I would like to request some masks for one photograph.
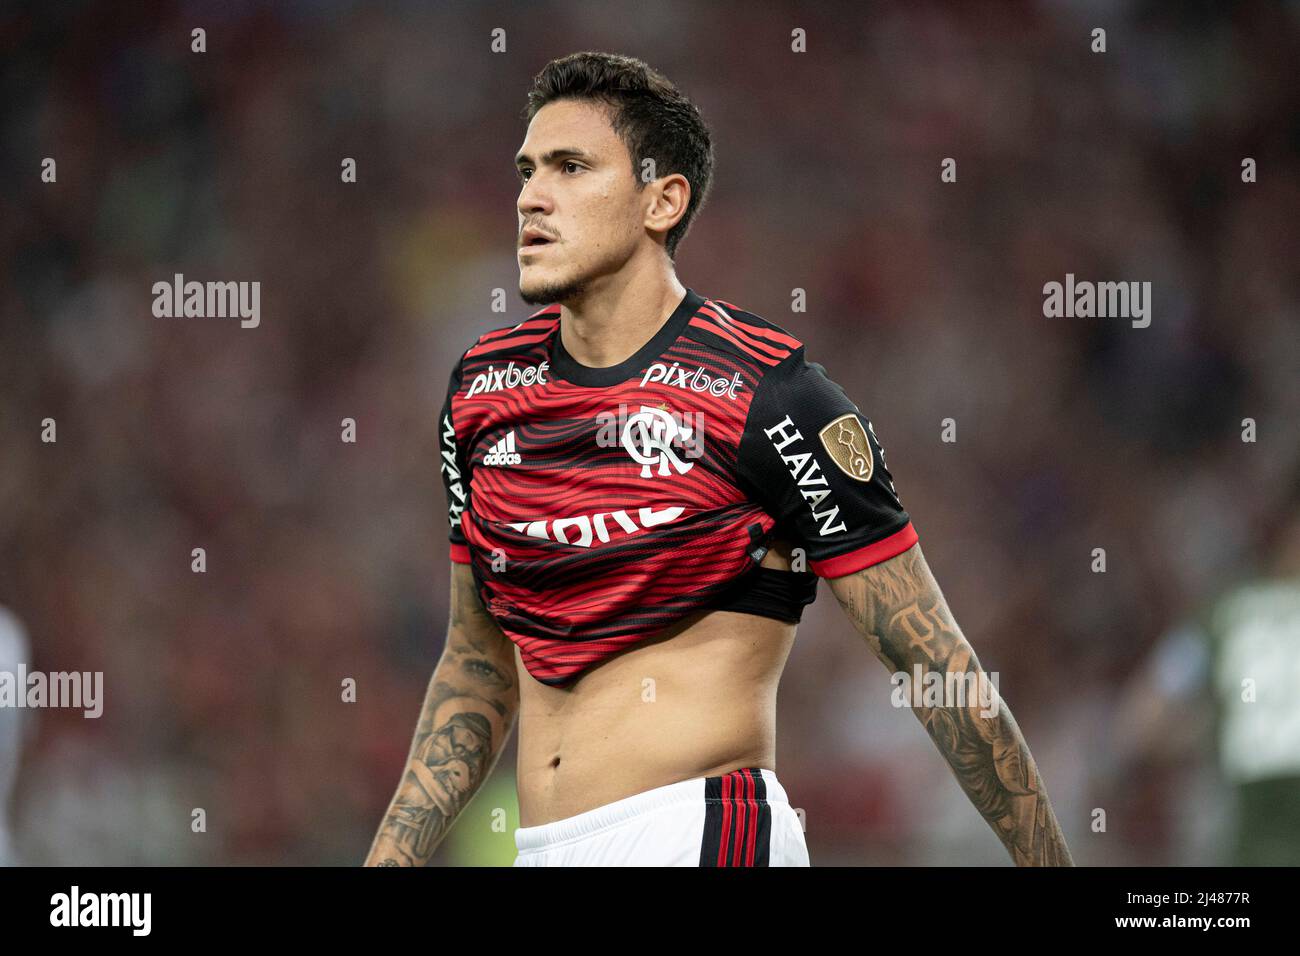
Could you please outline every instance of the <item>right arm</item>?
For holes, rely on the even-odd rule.
[[[366,859],[366,866],[423,866],[494,767],[514,725],[519,700],[513,644],[488,615],[477,594],[469,564],[453,563],[451,578],[451,619],[445,648],[430,681],[403,776]]]

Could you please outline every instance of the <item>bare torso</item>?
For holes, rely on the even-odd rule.
[[[527,675],[516,647],[515,656],[520,691],[517,779],[522,827],[536,826],[577,814],[652,788],[696,777],[716,775],[749,765],[775,769],[776,698],[779,679],[795,637],[796,625],[746,613],[711,611],[690,616],[655,638],[605,661],[564,689],[545,685]],[[764,557],[763,566],[790,570],[789,549],[779,543]]]

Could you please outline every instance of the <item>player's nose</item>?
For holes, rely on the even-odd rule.
[[[521,231],[528,218],[539,213],[545,214],[552,210],[553,204],[548,189],[540,182],[538,174],[534,173],[524,184],[517,201],[518,211],[521,217],[519,227]]]

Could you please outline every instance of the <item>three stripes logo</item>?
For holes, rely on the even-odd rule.
[[[490,447],[484,456],[482,464],[486,466],[507,466],[520,464],[522,460],[521,455],[516,452],[516,440],[515,431],[512,430]]]
[[[746,768],[716,777],[707,777],[705,783],[706,816],[701,847],[700,867],[764,867],[769,866],[772,819],[772,809],[767,800],[766,783],[759,768]]]

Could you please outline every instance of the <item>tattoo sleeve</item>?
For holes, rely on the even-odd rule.
[[[403,776],[366,859],[366,866],[423,866],[494,767],[513,726],[519,703],[513,646],[481,606],[468,565],[452,565],[451,616],[446,647],[431,677]]]
[[[990,708],[969,698],[959,706],[914,706],[917,716],[970,799],[1019,866],[1074,865],[1034,760],[1010,711],[999,698],[994,716],[983,716]],[[973,649],[961,633],[917,543],[902,554],[860,572],[828,581],[836,598],[877,657],[893,672],[937,674],[946,688],[958,679],[969,686],[976,680],[986,680]]]

